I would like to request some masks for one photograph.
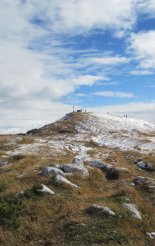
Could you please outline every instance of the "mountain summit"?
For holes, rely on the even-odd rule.
[[[128,118],[125,116],[119,116],[115,115],[105,114],[101,117],[96,116],[90,113],[84,112],[73,112],[68,114],[67,114],[62,118],[54,123],[49,124],[42,127],[38,129],[34,129],[27,132],[27,135],[50,136],[60,134],[66,134],[75,135],[75,139],[77,138],[83,141],[85,140],[90,141],[90,140],[100,145],[101,146],[105,146],[115,148],[119,148],[123,150],[127,150],[130,149],[134,150],[138,149],[143,151],[147,151],[155,149],[155,136],[154,132],[155,130],[155,126],[151,123],[145,121],[132,118]]]

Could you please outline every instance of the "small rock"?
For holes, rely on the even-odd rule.
[[[38,189],[39,192],[47,193],[52,195],[55,194],[54,191],[53,191],[43,184],[41,185],[42,187],[42,189]]]
[[[150,239],[155,239],[155,232],[148,233],[147,231],[146,235],[150,237]]]
[[[75,184],[71,182],[67,179],[64,177],[60,175],[56,175],[54,178],[54,182],[57,184],[66,184],[76,189],[80,189],[79,186],[78,186]]]
[[[48,166],[44,167],[41,171],[41,175],[46,176],[54,176],[58,174],[58,175],[65,176],[65,173],[60,169],[56,167],[53,167]]]
[[[92,204],[90,208],[89,209],[90,213],[91,211],[93,212],[97,211],[95,212],[100,212],[107,215],[114,216],[115,214],[112,210],[112,209],[107,207],[98,205],[96,204]]]
[[[79,163],[80,164],[75,163],[73,164],[66,164],[61,166],[61,169],[66,173],[73,173],[81,175],[86,177],[87,175],[88,177],[89,173],[87,169],[83,164]]]
[[[26,199],[31,198],[32,195],[37,194],[47,193],[51,195],[54,195],[55,194],[54,191],[53,191],[46,186],[47,185],[42,184],[41,185],[37,187],[33,187],[32,189],[28,189],[24,191],[21,191],[16,194],[16,198],[17,197],[21,199]]]
[[[151,163],[147,162],[145,162],[141,159],[140,159],[138,160],[137,160],[134,162],[138,168],[142,169],[143,170],[150,171],[154,171],[154,169]]]
[[[89,165],[93,167],[99,168],[100,169],[104,171],[108,170],[108,169],[112,168],[112,165],[103,163],[102,161],[98,160],[90,160],[86,163]]]
[[[142,220],[142,218],[140,212],[138,210],[136,205],[135,204],[127,203],[123,203],[123,207],[128,209],[132,214],[133,217],[137,219]]]
[[[149,181],[149,177],[139,176],[133,180],[133,182],[135,185],[139,185],[144,184]]]

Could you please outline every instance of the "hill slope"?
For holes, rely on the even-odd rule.
[[[90,141],[91,140],[97,143],[102,146],[104,145],[110,147],[115,148],[119,148],[123,150],[136,150],[136,149],[147,152],[155,150],[155,125],[152,124],[145,121],[135,119],[116,116],[110,115],[105,115],[102,117],[98,117],[93,115],[89,113],[70,113],[58,121],[54,123],[45,126],[41,128],[30,131],[26,134],[39,135],[52,135],[62,133],[78,134],[78,139]]]
[[[2,246],[22,245],[43,246],[59,245],[63,246],[90,245],[104,245],[115,246],[122,245],[129,246],[133,245],[140,246],[154,245],[155,219],[155,166],[154,125],[134,119],[129,119],[108,115],[101,118],[88,113],[71,113],[56,122],[29,132],[25,135],[7,135],[0,136],[0,242]]]

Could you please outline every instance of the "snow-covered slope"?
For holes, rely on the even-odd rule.
[[[89,114],[88,113],[84,120],[77,123],[76,128],[81,136],[81,138],[83,134],[83,139],[87,139],[89,138],[100,145],[109,147],[114,148],[118,148],[122,150],[138,150],[142,152],[149,152],[155,149],[155,134],[153,133],[155,130],[155,126],[151,123],[141,120],[130,118],[116,116],[107,114],[100,117]]]
[[[122,131],[126,131],[133,132],[131,131],[147,132],[154,131],[155,129],[155,125],[154,125],[151,123],[145,121],[132,118],[129,118],[118,116],[113,115],[105,114],[101,117],[100,117],[93,115],[88,114],[88,118],[83,122],[80,123],[81,129],[82,131],[82,127],[85,130],[89,130],[93,132],[99,133],[107,131],[116,131],[114,132]],[[80,131],[80,126],[79,129]]]
[[[62,134],[67,134],[71,141],[76,141],[81,142],[88,141],[88,142],[92,141],[102,146],[106,146],[112,148],[118,148],[122,150],[137,150],[143,152],[150,152],[155,150],[155,126],[151,123],[141,120],[136,119],[117,116],[108,114],[104,114],[102,117],[96,116],[90,113],[69,113],[64,117],[54,123],[45,126],[37,130],[29,132],[28,134],[34,135],[36,134],[40,136],[59,136]]]

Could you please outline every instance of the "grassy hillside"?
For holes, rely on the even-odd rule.
[[[79,135],[76,133],[56,133],[50,136],[42,134],[23,136],[0,136],[0,245],[5,246],[11,246],[32,245],[36,246],[65,245],[122,245],[126,246],[130,245],[141,246],[154,245],[155,240],[150,238],[146,233],[155,231],[155,189],[151,188],[150,182],[154,182],[155,176],[155,172],[143,170],[137,167],[133,162],[139,158],[151,163],[155,166],[155,153],[142,154],[137,151],[122,151],[104,146],[100,146],[91,141],[75,140],[74,135]],[[66,184],[59,184],[55,183],[54,176],[43,176],[40,172],[44,166],[51,166],[62,165],[73,162],[74,157],[80,154],[84,150],[91,160],[99,160],[107,165],[111,163],[113,173],[94,167],[89,166],[87,158],[83,160],[84,166],[89,170],[89,176],[85,177],[78,174],[66,175],[66,178],[81,188],[75,189]],[[130,211],[123,206],[124,203],[128,203],[135,204],[142,217],[142,221],[133,217]],[[115,215],[114,217],[91,208],[92,204],[109,207],[114,211]],[[52,195],[38,192],[38,190],[42,183],[56,193]],[[139,176],[147,177],[149,181],[137,185],[133,184],[134,179]],[[80,115],[75,115],[74,122],[83,120]],[[68,136],[70,137],[70,145],[63,140]],[[26,192],[24,196],[16,195],[22,191]],[[63,143],[63,145],[57,145],[57,143]],[[81,149],[76,150],[77,147],[81,147]],[[67,124],[71,124],[70,120]]]

